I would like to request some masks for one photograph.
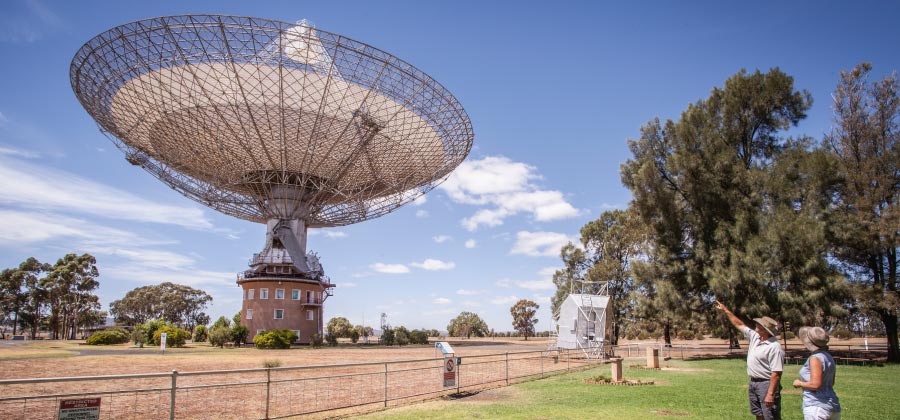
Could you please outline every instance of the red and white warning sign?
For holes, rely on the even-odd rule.
[[[58,420],[98,420],[100,417],[100,409],[101,399],[99,398],[91,398],[64,400],[60,401]]]
[[[444,361],[443,384],[444,387],[452,387],[456,386],[457,374],[457,362],[455,357],[445,357]]]

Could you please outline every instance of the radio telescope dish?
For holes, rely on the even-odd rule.
[[[266,247],[251,260],[251,270],[242,273],[239,283],[291,276],[298,281],[316,281],[326,290],[332,286],[317,260],[306,254],[306,228],[345,226],[387,214],[432,189],[465,159],[472,147],[474,135],[469,118],[453,94],[418,68],[381,50],[337,34],[317,29],[305,20],[294,23],[255,18],[212,15],[187,15],[147,19],[115,27],[89,40],[76,54],[69,69],[72,88],[81,104],[131,163],[145,170],[184,195],[215,210],[250,221],[268,224]]]
[[[468,116],[453,95],[425,73],[386,52],[339,35],[313,28],[306,20],[295,24],[245,17],[196,15],[153,18],[116,27],[93,38],[77,52],[70,69],[71,84],[81,104],[131,161],[190,198],[223,213],[261,223],[274,219],[303,219],[310,228],[347,225],[387,214],[431,189],[465,159],[472,146],[473,132]]]

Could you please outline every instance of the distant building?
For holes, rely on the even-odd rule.
[[[605,345],[612,334],[612,310],[609,296],[605,295],[577,294],[570,294],[560,306],[558,321],[558,337],[556,341],[556,348],[583,350],[587,357],[602,357]]]

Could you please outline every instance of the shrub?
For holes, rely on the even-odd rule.
[[[408,332],[404,327],[398,327],[394,334],[394,340],[397,345],[401,346],[409,343],[409,339]]]
[[[210,329],[208,334],[208,338],[210,345],[220,347],[224,347],[225,343],[231,342],[231,329],[227,327],[223,326],[215,326]]]
[[[171,326],[163,326],[155,331],[153,335],[153,345],[160,345],[162,332],[167,334],[166,341],[166,347],[183,347],[186,341],[192,335],[188,331]]]
[[[159,345],[159,340],[155,338],[157,330],[164,327],[174,327],[167,322],[163,320],[151,320],[141,325],[144,331],[145,335],[145,343]]]
[[[629,340],[633,340],[636,338],[633,332],[627,332],[625,336],[626,339]]]
[[[249,334],[249,331],[247,327],[239,324],[235,324],[230,330],[230,337],[229,341],[234,343],[235,346],[240,346],[246,342]]]
[[[682,330],[677,333],[677,337],[678,339],[687,340],[694,340],[695,338],[695,334],[693,331],[689,330]]]
[[[359,339],[360,335],[359,331],[355,329],[351,329],[349,333],[349,337],[354,344],[357,343],[358,339]]]
[[[208,333],[207,329],[205,325],[198,325],[194,328],[192,341],[197,342],[203,342],[207,341]]]
[[[323,338],[321,334],[317,333],[314,333],[311,338],[310,345],[314,348],[321,348],[323,345]]]
[[[262,349],[286,349],[290,348],[292,342],[297,339],[297,335],[291,330],[283,329],[285,330],[272,330],[259,334],[254,337],[253,341],[257,348]]]
[[[111,328],[105,330],[96,332],[93,334],[86,340],[86,344],[93,345],[105,345],[120,344],[128,342],[130,338],[129,334],[126,330],[118,328]]]
[[[335,335],[330,333],[326,333],[325,337],[325,341],[327,342],[329,346],[333,347],[337,346],[338,342],[338,337]]]
[[[841,328],[842,329],[837,329],[832,332],[831,336],[841,339],[846,340],[853,338],[854,338],[854,336],[849,330]]]
[[[640,340],[646,340],[650,338],[650,337],[649,333],[645,331],[641,331],[637,336],[637,339]]]
[[[131,334],[131,339],[135,345],[138,345],[139,347],[143,347],[143,345],[147,343],[147,338],[146,329],[143,323],[135,326]]]
[[[795,338],[795,334],[794,333],[790,331],[785,331],[784,334],[785,339],[793,339]]]
[[[267,359],[263,361],[262,366],[265,368],[270,368],[279,367],[283,364],[280,360],[276,359]]]

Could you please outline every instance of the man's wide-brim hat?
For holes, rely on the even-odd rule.
[[[754,322],[767,331],[769,335],[773,337],[777,335],[778,327],[778,323],[773,319],[769,317],[765,316],[758,318],[754,318]]]
[[[799,331],[799,337],[802,343],[811,351],[815,351],[823,348],[827,348],[827,345],[830,340],[830,336],[825,330],[820,327],[813,327],[803,326]]]

